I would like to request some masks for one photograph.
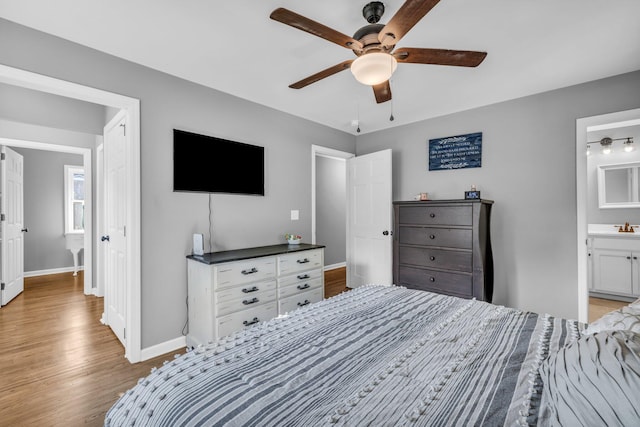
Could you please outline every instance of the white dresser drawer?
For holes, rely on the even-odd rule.
[[[234,332],[239,331],[254,324],[269,320],[277,316],[277,304],[274,300],[273,302],[261,305],[252,309],[245,310],[231,314],[226,316],[220,317],[215,320],[216,324],[217,337],[218,339]]]
[[[315,279],[302,281],[286,286],[278,286],[278,298],[284,298],[306,292],[321,287],[322,283],[320,278]]]
[[[296,272],[322,267],[323,262],[322,249],[313,250],[303,251],[278,256],[278,275],[283,275],[292,274]]]
[[[278,279],[278,287],[283,287],[287,286],[304,281],[312,280],[321,278],[322,274],[322,269],[315,269],[317,270],[306,271],[295,274]]]
[[[276,280],[269,280],[271,281],[259,282],[251,282],[239,285],[221,289],[215,292],[215,303],[219,304],[234,300],[256,297],[261,295],[268,291],[272,291],[276,289]]]
[[[229,301],[218,302],[216,309],[217,316],[224,316],[236,312],[259,306],[267,302],[275,301],[277,293],[275,289],[263,292],[259,294],[249,295],[243,298]]]
[[[265,258],[257,258],[249,260],[221,264],[214,267],[214,281],[217,288],[227,287],[231,285],[274,278],[276,275],[276,257],[267,257]]]
[[[278,300],[279,313],[282,314],[286,313],[291,312],[299,308],[315,302],[321,301],[323,298],[323,288],[318,288],[313,290],[301,293],[290,297],[284,298]]]

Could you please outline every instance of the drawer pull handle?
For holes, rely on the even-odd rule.
[[[243,300],[243,304],[246,305],[247,305],[253,304],[259,302],[259,300],[258,298],[254,298],[250,300]]]
[[[299,275],[296,277],[300,280],[302,280],[310,278],[311,277],[307,274],[303,274],[305,275]]]
[[[625,258],[629,260],[632,258],[629,256],[628,256]]]
[[[259,288],[255,286],[251,287],[253,288],[243,288],[242,291],[244,293],[248,293],[255,292],[259,290]]]
[[[430,256],[430,260],[433,261],[435,261],[435,256]]]
[[[255,267],[248,270],[243,270],[240,272],[244,275],[248,275],[251,274],[256,273],[259,271]]]
[[[305,285],[299,285],[296,287],[300,290],[303,290],[308,288],[311,286],[307,283],[303,284]]]
[[[435,277],[430,277],[430,279],[428,279],[432,282],[435,282]]]
[[[435,213],[430,213],[430,215],[428,215],[432,218],[435,218]]]
[[[430,239],[435,239],[436,236],[432,234],[430,235],[429,236]]]
[[[311,261],[307,258],[305,258],[301,260],[300,259],[296,261],[298,262],[296,263],[303,264],[308,263]]]
[[[304,302],[298,302],[297,305],[301,307],[310,304],[310,301],[306,299],[305,300]]]
[[[248,320],[243,321],[244,326],[254,325],[253,324],[259,323],[259,319],[256,317],[254,317],[253,320],[249,321],[246,321]]]

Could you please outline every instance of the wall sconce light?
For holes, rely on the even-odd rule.
[[[610,154],[612,151],[613,141],[623,141],[624,152],[630,152],[634,150],[634,145],[633,137],[613,138],[608,137],[604,137],[599,141],[595,141],[587,142],[587,155],[591,155],[590,144],[595,144],[599,143],[601,146],[601,150],[602,154]]]

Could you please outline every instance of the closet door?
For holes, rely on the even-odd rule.
[[[392,154],[391,149],[380,151],[348,159],[348,205],[347,214],[348,218],[347,263],[347,287],[354,288],[367,284],[392,284]]]
[[[0,203],[1,257],[1,305],[3,306],[7,304],[24,290],[24,238],[23,233],[27,231],[24,225],[23,198],[23,157],[6,146],[1,146],[0,169],[1,191]]]

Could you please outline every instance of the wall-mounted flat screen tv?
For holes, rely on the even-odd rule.
[[[255,195],[264,195],[264,147],[173,129],[173,191],[178,192],[191,192],[224,193]]]

